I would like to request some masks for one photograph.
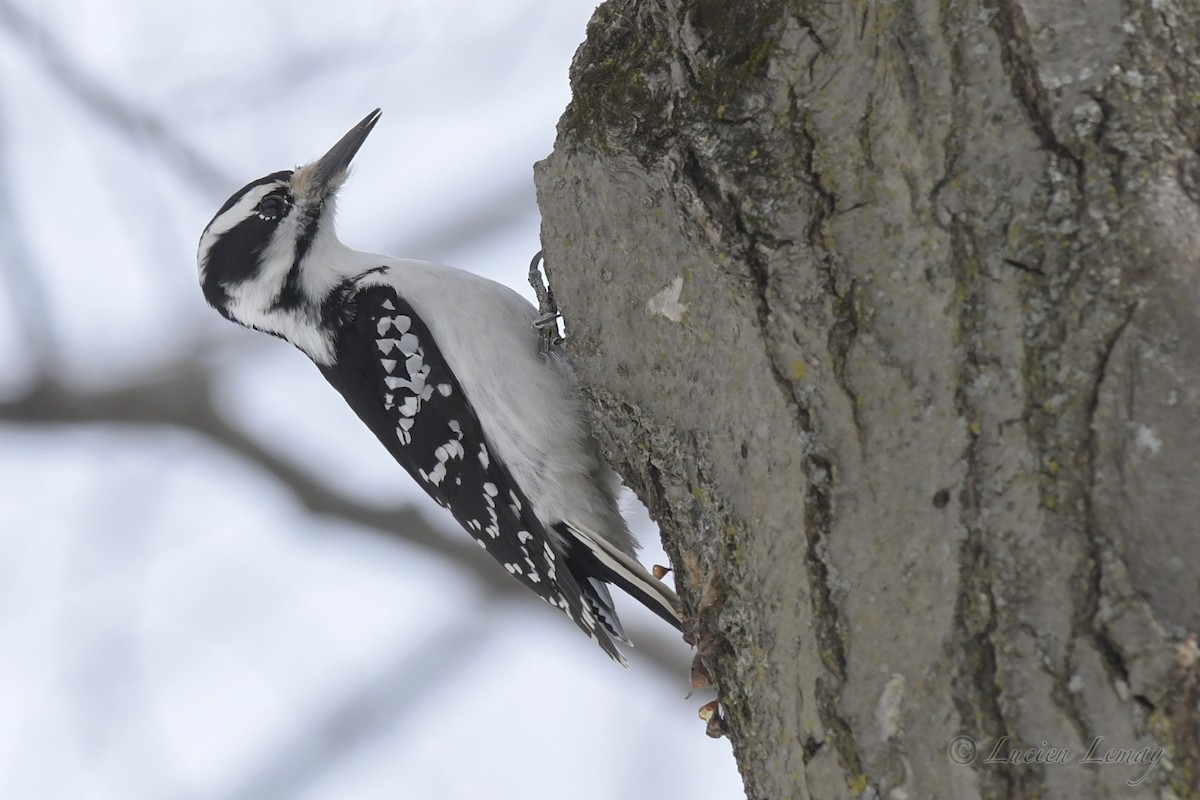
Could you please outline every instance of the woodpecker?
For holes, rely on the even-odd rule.
[[[393,457],[504,569],[545,601],[563,611],[614,660],[626,664],[616,642],[628,644],[607,585],[617,585],[675,627],[681,628],[678,597],[637,563],[636,544],[617,506],[617,478],[604,460],[591,429],[573,371],[560,347],[544,348],[538,331],[539,311],[510,288],[475,274],[438,264],[356,251],[341,243],[335,232],[336,199],[352,160],[382,114],[376,108],[314,163],[260,177],[231,195],[201,234],[197,256],[201,288],[208,303],[232,322],[284,339],[306,354]]]

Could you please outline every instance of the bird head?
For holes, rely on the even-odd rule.
[[[255,180],[234,193],[217,212],[200,237],[197,259],[201,284],[206,300],[223,315],[239,324],[283,337],[315,357],[320,344],[303,342],[321,305],[342,280],[340,252],[349,252],[337,239],[334,229],[336,194],[346,178],[351,161],[382,114],[377,108],[349,131],[319,160],[296,169],[277,172]]]

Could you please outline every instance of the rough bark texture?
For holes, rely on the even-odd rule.
[[[723,715],[750,797],[1119,797],[1200,796],[1195,630],[1200,627],[1200,12],[1196,0],[824,3],[759,0],[612,0],[599,8],[572,69],[573,94],[553,154],[536,168],[545,248],[571,351],[612,461],[659,520],[705,663],[719,683]],[[1025,748],[1067,750],[1072,763],[984,763],[999,742],[1001,756]],[[1164,752],[1156,764],[1083,764],[1097,736],[1096,758],[1115,748]]]

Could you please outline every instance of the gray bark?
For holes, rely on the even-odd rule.
[[[599,8],[572,68],[573,94],[552,155],[536,169],[548,274],[566,321],[569,347],[611,460],[659,520],[699,652],[718,684],[725,724],[750,797],[1200,797],[1196,629],[1200,627],[1200,12],[1196,0],[839,3],[693,0],[612,0]],[[1001,742],[1001,756],[1022,748],[1065,749],[1072,763],[984,763]],[[1098,736],[1097,756],[1119,747],[1156,764],[1082,764]]]

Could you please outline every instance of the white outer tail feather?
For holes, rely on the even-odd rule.
[[[571,521],[564,521],[580,542],[585,545],[599,562],[632,585],[638,588],[650,599],[671,615],[677,623],[681,623],[678,597],[672,589],[651,575],[640,563],[592,530]]]

